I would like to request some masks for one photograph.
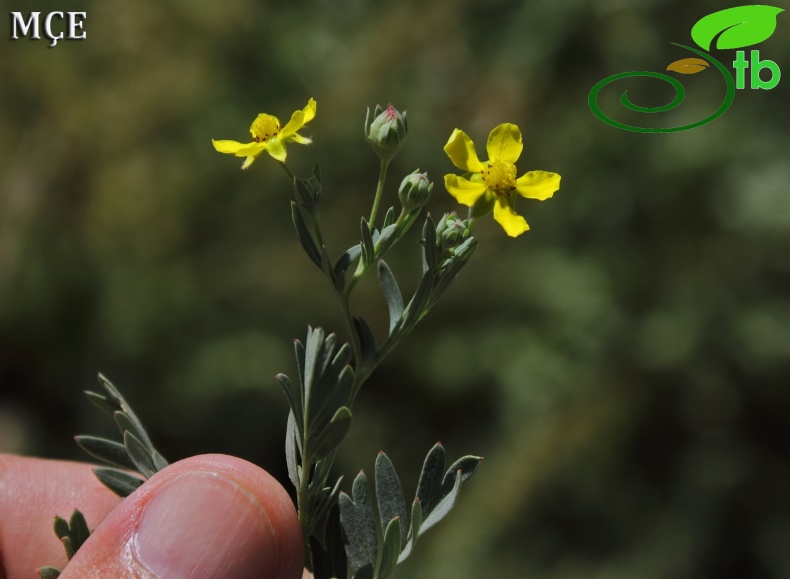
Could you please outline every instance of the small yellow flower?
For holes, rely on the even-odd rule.
[[[231,140],[212,140],[213,147],[220,153],[232,154],[238,157],[246,157],[241,169],[247,169],[259,154],[266,150],[276,161],[285,162],[287,154],[285,144],[289,142],[294,142],[306,145],[312,143],[311,139],[301,135],[296,132],[313,119],[316,113],[316,101],[311,98],[304,109],[295,111],[286,125],[281,127],[279,120],[274,116],[267,114],[259,114],[253,122],[250,129],[254,141],[246,144]]]
[[[479,161],[474,144],[468,135],[459,129],[454,130],[444,149],[455,166],[468,173],[463,176],[452,174],[445,175],[445,188],[460,203],[473,208],[476,216],[486,215],[493,210],[494,218],[510,237],[516,237],[529,229],[526,220],[515,212],[514,205],[517,194],[527,198],[542,200],[549,199],[560,187],[560,174],[543,171],[530,171],[518,178],[515,164],[522,151],[522,136],[519,128],[514,124],[504,123],[494,128],[489,135],[486,148],[489,158],[486,162]]]

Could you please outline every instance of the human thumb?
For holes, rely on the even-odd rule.
[[[300,527],[293,505],[285,489],[269,474],[252,464],[237,458],[221,455],[205,455],[182,460],[158,473],[115,508],[94,532],[65,568],[61,578],[118,578],[135,577],[167,579],[246,579],[297,579],[302,577],[302,543]]]

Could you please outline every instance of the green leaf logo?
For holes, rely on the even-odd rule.
[[[716,43],[716,49],[735,49],[742,48],[763,42],[773,34],[776,28],[776,16],[785,9],[764,5],[749,5],[730,8],[713,13],[700,19],[693,27],[691,31],[691,36],[695,43],[705,50],[709,52],[713,40],[720,34]]]

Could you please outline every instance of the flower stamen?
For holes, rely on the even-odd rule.
[[[280,130],[279,120],[275,117],[268,114],[259,114],[251,126],[250,131],[255,142],[265,142],[272,137],[278,134]]]
[[[488,189],[499,195],[507,193],[516,188],[516,182],[517,170],[515,164],[508,161],[496,160],[489,163],[484,169],[482,173],[482,178]]]

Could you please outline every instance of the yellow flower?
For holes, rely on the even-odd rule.
[[[285,143],[292,142],[306,145],[311,143],[311,139],[301,135],[296,132],[313,119],[316,113],[316,101],[311,98],[304,109],[295,111],[286,125],[281,127],[279,120],[274,116],[267,114],[259,114],[253,122],[250,129],[254,141],[246,144],[230,140],[212,140],[213,147],[220,153],[232,154],[238,157],[246,157],[241,169],[247,169],[259,154],[266,150],[274,158],[282,163],[285,162],[287,153]]]
[[[514,205],[517,194],[527,198],[542,200],[550,198],[560,187],[560,174],[543,171],[530,171],[518,178],[515,164],[523,149],[520,129],[514,124],[504,123],[494,128],[489,135],[486,148],[490,160],[483,162],[479,161],[474,144],[468,135],[459,129],[454,130],[444,149],[455,166],[468,173],[463,176],[452,174],[445,175],[445,188],[459,203],[474,208],[473,213],[477,216],[486,215],[493,210],[494,218],[510,237],[516,237],[529,229],[526,220],[515,212]]]

